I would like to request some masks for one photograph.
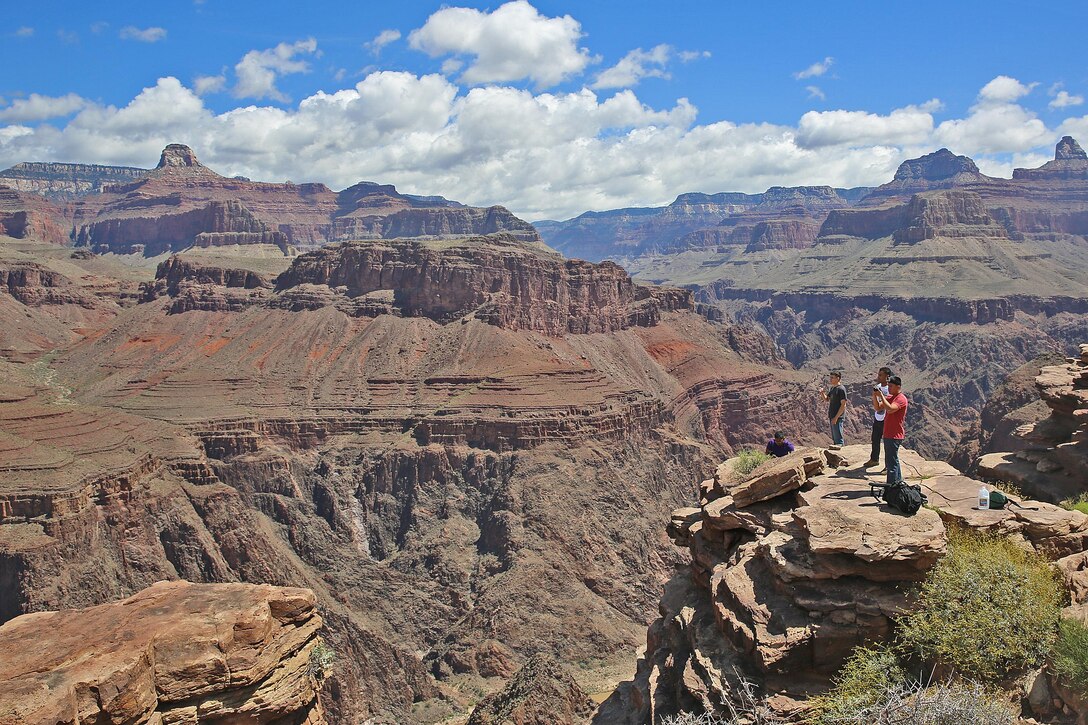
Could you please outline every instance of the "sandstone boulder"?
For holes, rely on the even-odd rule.
[[[315,610],[315,598],[311,590],[240,584],[201,585],[179,581],[161,582],[125,600],[86,609],[36,613],[17,617],[0,627],[6,654],[0,662],[0,723],[176,723],[218,720],[263,723],[290,717],[292,722],[324,723],[310,659],[322,622]]]
[[[823,469],[825,464],[825,458],[819,449],[801,449],[781,458],[776,458],[761,465],[749,476],[738,481],[739,476],[728,462],[719,468],[716,477],[731,495],[735,506],[741,508],[779,496],[802,487],[810,476]]]

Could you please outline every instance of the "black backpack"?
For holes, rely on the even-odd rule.
[[[901,482],[895,485],[889,486],[885,484],[882,497],[885,503],[909,516],[913,515],[927,502],[927,498],[922,492],[920,486]]]

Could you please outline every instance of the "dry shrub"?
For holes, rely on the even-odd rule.
[[[1064,618],[1059,622],[1058,635],[1051,656],[1051,669],[1067,686],[1083,695],[1088,695],[1088,626],[1083,621],[1073,618]]]
[[[1055,637],[1064,593],[1054,568],[1043,558],[1022,549],[1007,538],[959,529],[949,529],[950,550],[929,573],[922,587],[916,609],[899,622],[899,640],[908,653],[934,665],[941,665],[968,679],[991,682],[1041,663],[1047,655]]]
[[[768,461],[772,460],[774,457],[762,451],[754,450],[744,450],[736,455],[731,470],[736,480],[743,480],[747,478],[760,466]]]

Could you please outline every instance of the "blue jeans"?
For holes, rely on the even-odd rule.
[[[836,445],[844,445],[844,437],[843,432],[844,416],[840,416],[838,421],[830,423],[832,443]]]
[[[899,451],[904,439],[883,438],[884,447],[887,472],[887,485],[892,486],[902,482],[903,480],[899,458]]]

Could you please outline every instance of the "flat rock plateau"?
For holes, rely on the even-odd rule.
[[[598,722],[712,702],[723,683],[676,670],[685,654],[658,614],[702,596],[695,611],[745,654],[787,710],[808,692],[786,677],[791,666],[812,671],[816,689],[858,632],[879,634],[896,597],[884,589],[915,580],[944,550],[939,516],[920,515],[899,540],[876,531],[872,511],[842,511],[854,481],[842,454],[826,452],[826,417],[813,381],[832,364],[846,368],[852,404],[848,433],[868,438],[864,397],[874,365],[895,364],[913,401],[910,462],[949,479],[950,491],[969,484],[941,458],[955,451],[979,473],[999,465],[1042,467],[1075,490],[1082,460],[1081,358],[1065,358],[1088,335],[1088,181],[1076,142],[1062,141],[1055,161],[1010,180],[990,179],[947,151],[904,164],[894,181],[878,189],[776,188],[759,195],[687,194],[673,208],[586,217],[556,248],[577,257],[577,241],[593,242],[591,261],[564,257],[502,206],[482,209],[364,181],[338,193],[319,183],[271,184],[223,177],[200,163],[191,148],[168,145],[154,170],[29,162],[0,173],[0,633],[39,643],[41,650],[0,667],[0,691],[19,694],[0,716],[37,722],[576,722],[605,700]],[[784,427],[801,449],[772,480],[733,491],[719,464]],[[812,637],[783,638],[763,620],[764,584],[776,592],[795,584],[813,597],[775,600],[782,617],[811,623],[834,602],[862,599],[820,627],[831,639],[813,654]],[[1011,523],[1006,528],[1057,557],[1083,550],[1080,522]],[[1038,371],[1027,367],[1003,385],[1009,372],[1044,353],[1043,405],[1024,410]],[[1014,450],[994,448],[1034,425],[1030,443]],[[981,436],[982,421],[1003,421],[1000,434]],[[315,669],[315,650],[332,652],[329,667]],[[631,682],[636,649],[650,643]],[[639,278],[604,256],[623,256]],[[828,516],[862,532],[828,528]],[[1045,481],[1031,495],[1053,502]]]

